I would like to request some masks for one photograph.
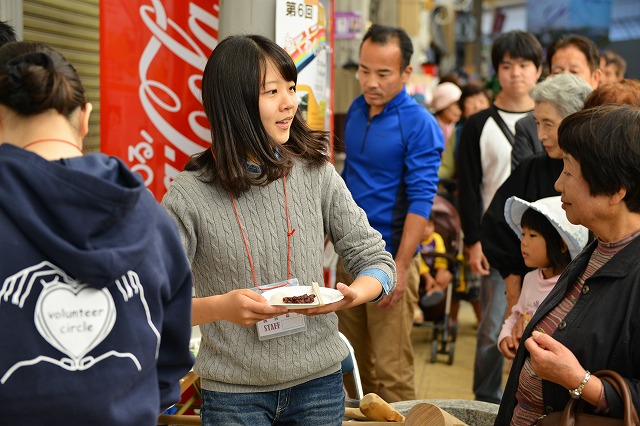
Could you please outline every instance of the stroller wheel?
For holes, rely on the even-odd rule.
[[[449,351],[447,364],[450,365],[454,364],[453,363],[454,357],[455,341],[451,341],[449,344]]]
[[[455,342],[456,340],[458,328],[458,326],[457,322],[452,322],[449,328],[449,331],[451,342]]]

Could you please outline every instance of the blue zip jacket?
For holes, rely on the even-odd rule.
[[[370,225],[381,233],[386,243],[386,248],[394,257],[399,247],[406,215],[412,213],[428,218],[430,213],[438,182],[438,170],[444,145],[442,133],[434,117],[403,90],[385,106],[382,112],[370,119],[368,105],[362,95],[355,99],[348,111],[345,128],[346,161],[343,172],[343,177],[356,202],[366,212]]]

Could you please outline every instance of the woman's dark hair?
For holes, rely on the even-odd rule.
[[[486,97],[488,102],[490,102],[490,100],[485,91],[485,90],[481,84],[472,82],[465,85],[461,86],[461,95],[459,101],[458,99],[458,104],[462,112],[464,119],[469,118],[464,116],[464,106],[466,99],[477,95],[482,93]]]
[[[624,201],[630,212],[640,212],[640,136],[640,108],[631,105],[608,104],[579,111],[565,118],[561,123],[558,130],[558,146],[567,154],[575,158],[580,165],[581,173],[588,186],[592,196],[603,195],[612,195],[624,188],[626,192]]]
[[[540,67],[542,62],[542,46],[536,37],[529,32],[513,30],[499,35],[492,44],[491,55],[492,64],[494,71],[498,72],[499,64],[504,60],[504,56],[508,53],[511,58],[517,58],[532,61],[537,69]]]
[[[4,105],[22,116],[36,115],[49,109],[54,109],[68,119],[73,112],[79,107],[83,110],[87,102],[82,84],[76,71],[63,55],[42,43],[21,41],[8,43],[0,48],[0,104]]]
[[[584,36],[573,34],[567,34],[556,39],[548,49],[547,54],[547,62],[550,68],[551,67],[552,59],[555,54],[558,50],[573,46],[583,53],[591,72],[595,72],[599,67],[599,55],[596,44],[590,39]]]
[[[0,21],[0,46],[10,42],[17,41],[17,37],[14,28],[5,21]]]
[[[397,41],[401,51],[402,56],[401,71],[404,71],[408,65],[409,67],[413,51],[413,47],[412,42],[405,30],[399,27],[394,27],[374,24],[373,23],[365,34],[361,43],[360,48],[362,48],[362,44],[369,39],[373,44],[385,45],[392,40]]]
[[[545,215],[529,207],[523,214],[521,220],[521,227],[526,227],[538,233],[545,239],[547,255],[549,262],[549,266],[554,271],[554,275],[561,273],[571,261],[571,256],[566,244],[559,233]],[[565,248],[563,252],[563,243]]]
[[[212,148],[193,156],[186,164],[185,170],[199,171],[201,180],[215,182],[238,196],[254,185],[265,185],[282,177],[291,170],[295,156],[301,158],[311,165],[320,165],[328,160],[328,132],[310,130],[298,110],[292,121],[289,140],[283,146],[272,140],[262,123],[259,108],[259,97],[263,87],[268,64],[272,63],[286,81],[297,82],[297,72],[294,62],[284,49],[265,37],[257,35],[235,35],[225,39],[216,46],[205,67],[202,83],[202,97],[204,109],[211,126]],[[261,167],[261,174],[257,176],[248,172],[246,162],[249,158]]]

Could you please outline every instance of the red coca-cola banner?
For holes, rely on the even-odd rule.
[[[218,43],[219,0],[111,0],[100,2],[100,92],[101,152],[122,158],[134,171],[139,173],[159,201],[172,181],[189,157],[210,145],[209,127],[201,103],[201,86],[202,74],[208,57]]]

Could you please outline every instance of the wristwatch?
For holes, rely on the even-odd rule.
[[[581,382],[577,388],[569,391],[570,396],[575,399],[580,399],[584,389],[591,376],[590,372],[586,369],[585,375]]]

